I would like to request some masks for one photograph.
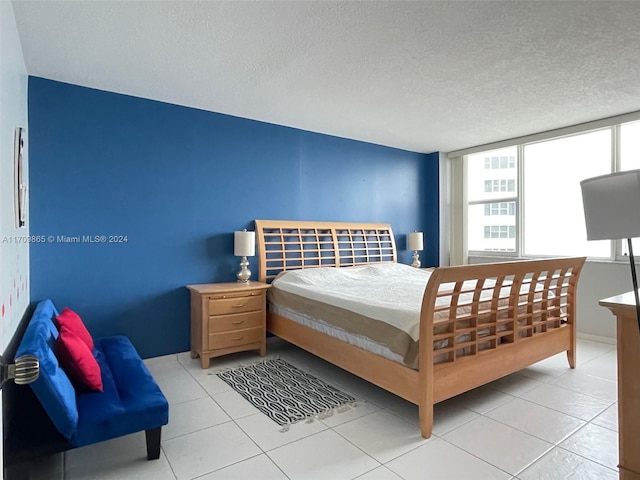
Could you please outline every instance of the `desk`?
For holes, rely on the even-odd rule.
[[[633,292],[630,292],[601,300],[598,304],[611,310],[617,319],[618,411],[619,453],[619,479],[624,480],[640,480],[640,335],[637,321],[635,299]]]

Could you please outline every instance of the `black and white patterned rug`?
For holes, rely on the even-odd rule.
[[[355,405],[355,398],[326,383],[310,374],[300,370],[281,359],[274,359],[239,368],[218,373],[218,376],[258,409],[287,430],[287,426],[305,419],[320,418],[331,414],[335,411],[341,411]]]

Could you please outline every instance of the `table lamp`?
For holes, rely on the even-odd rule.
[[[632,280],[635,297],[638,323],[640,328],[640,303],[632,242],[632,238],[640,237],[640,170],[631,170],[585,179],[581,183],[587,234],[587,240],[604,240],[627,239]]]
[[[419,259],[418,251],[423,250],[423,232],[412,232],[407,235],[407,250],[413,250],[413,253],[411,266],[417,268],[421,266]]]
[[[248,283],[250,279],[251,273],[248,267],[249,263],[246,257],[255,255],[255,232],[245,230],[241,231],[234,231],[234,255],[242,258],[240,265],[241,267],[237,274],[238,282]]]

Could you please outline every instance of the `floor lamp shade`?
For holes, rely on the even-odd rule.
[[[631,170],[592,178],[581,181],[584,210],[588,240],[602,240],[625,239],[640,237],[640,170]]]
[[[581,182],[587,234],[587,240],[604,240],[627,239],[632,282],[636,305],[636,314],[639,328],[640,330],[640,298],[633,249],[632,238],[640,237],[640,170],[631,170],[587,179]]]
[[[249,231],[243,230],[245,231],[234,231],[234,255],[242,257],[245,256],[255,256],[255,232]]]

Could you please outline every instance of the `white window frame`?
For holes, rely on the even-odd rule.
[[[611,172],[619,171],[621,163],[620,152],[620,128],[622,124],[640,121],[640,111],[626,114],[555,130],[451,152],[447,156],[455,163],[459,164],[460,168],[454,169],[453,173],[463,178],[452,178],[453,183],[461,186],[463,191],[458,202],[452,202],[452,216],[455,220],[456,225],[452,225],[450,250],[452,258],[462,259],[461,263],[468,263],[470,257],[487,257],[528,258],[524,255],[523,242],[525,225],[523,200],[525,188],[524,181],[524,147],[531,144],[587,133],[608,128],[611,129]],[[516,164],[517,164],[516,196],[490,201],[477,201],[469,202],[466,197],[467,179],[467,155],[508,147],[517,146]],[[495,203],[498,202],[516,202],[516,220],[515,251],[473,251],[467,249],[467,227],[468,207],[475,204]],[[623,254],[624,249],[623,240],[611,241],[610,258],[595,258],[596,261],[607,261],[628,262],[628,256]]]

